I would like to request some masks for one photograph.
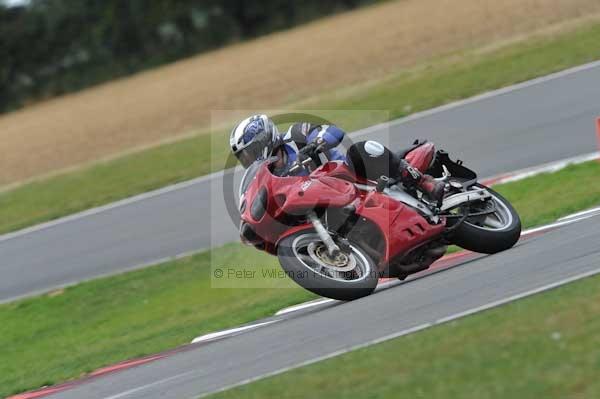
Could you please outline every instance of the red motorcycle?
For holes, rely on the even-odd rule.
[[[293,176],[300,169],[314,165],[315,157],[301,156],[283,176],[273,174],[276,158],[257,161],[247,169],[240,186],[241,239],[245,243],[277,256],[286,274],[301,286],[319,295],[340,300],[353,300],[373,293],[380,277],[395,277],[401,279],[426,269],[445,253],[449,244],[455,244],[468,250],[490,254],[508,249],[518,241],[521,231],[520,217],[509,202],[495,191],[477,182],[477,175],[458,161],[452,161],[445,151],[436,151],[433,144],[428,142],[417,143],[399,154],[417,169],[446,182],[446,193],[441,205],[431,203],[418,192],[405,188],[401,183],[383,176],[376,181],[361,179],[342,161],[326,162],[305,176]]]

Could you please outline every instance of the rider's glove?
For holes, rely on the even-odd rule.
[[[317,154],[317,150],[319,145],[315,142],[311,142],[313,143],[309,143],[299,150],[299,153],[302,155],[307,156],[312,158],[313,157]]]

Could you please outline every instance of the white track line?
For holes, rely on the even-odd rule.
[[[598,208],[594,208],[580,212],[575,213],[564,217],[559,218],[558,221],[563,221],[571,219],[589,215],[593,214],[600,213],[600,207],[596,207]]]
[[[525,230],[521,233],[521,237],[526,237],[529,235],[533,234],[578,222],[585,219],[600,215],[600,207],[577,213],[560,219],[556,222],[535,228]],[[336,301],[332,299],[325,298],[306,302],[279,310],[274,314],[277,316],[294,312],[318,306],[327,303]],[[382,288],[388,285],[395,283],[395,281],[391,281],[388,283],[377,287]],[[446,257],[443,257],[439,260],[442,260]]]
[[[43,295],[54,291],[74,286],[89,281],[114,276],[141,269],[154,266],[192,256],[207,250],[207,248],[202,248],[197,250],[185,252],[174,256],[161,258],[123,268],[116,272],[101,273],[86,279],[76,280],[55,286],[49,289],[43,289],[29,292],[24,294],[11,297],[0,300],[0,305],[35,296]]]
[[[188,371],[190,372],[183,373],[164,379],[156,381],[150,384],[148,384],[135,388],[131,389],[109,397],[103,399],[117,399],[122,398],[141,391],[172,381],[185,377],[194,373],[193,371]]]
[[[388,339],[392,339],[393,338],[384,337],[378,340],[370,341],[371,343],[354,346],[353,349],[346,349],[334,352],[299,364],[288,368],[278,370],[274,372],[265,374],[255,378],[245,380],[239,383],[231,385],[219,390],[193,397],[193,399],[201,398],[216,393],[242,385],[246,384],[293,369],[331,358],[346,353],[351,350],[357,349],[371,345],[375,343],[383,342]],[[106,399],[117,399],[125,397],[132,393],[138,392],[184,377],[191,376],[196,372],[192,371],[189,371],[145,385],[129,390],[119,394],[103,398]],[[422,330],[426,328],[431,327],[432,323],[427,323],[403,331],[399,334],[397,336],[405,335]]]
[[[384,129],[388,129],[392,126],[396,126],[429,116],[450,110],[466,105],[509,93],[536,85],[545,83],[574,74],[592,69],[600,66],[600,61],[595,61],[590,63],[571,68],[544,76],[520,83],[487,92],[471,97],[434,108],[412,114],[404,118],[400,118],[393,121],[380,124],[355,132],[352,136],[359,136],[371,133],[375,130]]]
[[[332,302],[336,302],[336,300],[328,298],[319,299],[307,302],[292,306],[284,308],[276,312],[274,316],[278,316],[309,308]]]
[[[317,357],[283,368],[238,382],[217,390],[194,397],[199,398],[207,396],[289,371],[345,354],[349,352],[381,343],[467,316],[536,294],[594,275],[600,274],[600,269],[583,273],[552,283],[498,300],[441,318],[429,323],[425,323],[356,345],[351,346],[322,356]],[[192,343],[204,342],[259,328],[285,319],[277,319],[260,323],[204,335],[194,339]],[[113,395],[104,399],[118,399],[179,379],[194,375],[197,371],[190,371],[160,380]],[[597,215],[588,212],[577,214],[574,220],[558,222],[535,229],[524,231],[523,235],[531,234],[539,231],[577,222]],[[283,309],[276,314],[279,315],[321,304],[335,301],[330,299],[321,299]]]
[[[564,220],[560,220],[552,224],[530,229],[523,232],[520,236],[526,236],[531,234],[538,233],[543,231],[560,227],[578,222],[596,216],[600,215],[600,213],[587,213],[579,216]]]
[[[496,307],[533,295],[559,287],[569,283],[599,274],[600,274],[600,269],[583,273],[552,283],[502,299],[439,319],[433,322],[421,324],[413,327],[356,345],[333,352],[329,354],[310,359],[296,364],[238,382],[217,390],[194,397],[199,398],[204,397],[263,379],[284,373],[288,371],[339,356],[353,351],[371,346],[420,331],[467,316]],[[194,375],[196,371],[189,371],[126,391],[119,394],[104,398],[107,399],[118,399],[123,398],[131,394],[152,388],[171,381]]]
[[[287,372],[294,369],[312,364],[335,357],[360,349],[381,343],[435,326],[502,305],[536,294],[553,289],[572,282],[599,274],[600,274],[600,269],[596,269],[549,284],[517,294],[480,306],[442,318],[430,323],[426,323],[363,343],[346,348],[287,367],[258,376],[247,379],[212,392],[200,395],[200,398],[247,384],[266,378]]]
[[[600,274],[600,268],[574,276],[518,294],[461,312],[445,317],[429,323],[425,323],[394,333],[321,356],[310,359],[296,364],[254,377],[229,385],[218,390],[203,394],[199,396],[194,396],[194,399],[204,397],[263,379],[284,373],[288,371],[332,358],[360,349],[371,346],[420,331],[438,325],[486,310],[520,299],[549,290],[553,289],[578,280]],[[195,371],[189,371],[123,392],[119,394],[104,398],[106,399],[118,399],[174,380],[193,375]]]
[[[600,268],[583,273],[534,289],[496,301],[461,312],[438,320],[433,324],[441,324],[486,310],[533,295],[559,287],[573,282],[578,280],[600,274]]]
[[[93,208],[54,220],[9,233],[0,236],[0,242],[8,240],[35,232],[47,229],[62,224],[75,221],[87,217],[128,205],[152,198],[168,193],[186,188],[221,176],[232,169],[216,172],[209,175],[202,176],[195,179],[186,181],[137,195],[105,205]]]
[[[544,173],[551,173],[559,171],[569,166],[600,159],[600,151],[587,154],[571,157],[532,167],[531,167],[516,171],[502,174],[494,177],[483,179],[485,185],[485,181],[492,181],[494,185],[517,181],[521,180]]]
[[[488,92],[424,111],[415,113],[409,116],[373,126],[349,134],[353,137],[357,137],[368,134],[381,129],[386,129],[450,110],[459,107],[529,87],[595,68],[600,66],[600,61],[593,62],[534,79]],[[61,218],[17,231],[0,236],[0,242],[73,221],[141,201],[192,186],[199,183],[219,177],[225,173],[232,172],[234,167],[226,170],[220,171],[194,179],[164,187],[160,189],[144,193],[109,204],[91,209]]]
[[[256,329],[264,326],[269,325],[282,320],[283,319],[278,319],[274,320],[271,320],[264,322],[249,325],[207,334],[197,337],[191,341],[192,344],[214,340],[219,338],[223,338],[229,336],[239,333]]]

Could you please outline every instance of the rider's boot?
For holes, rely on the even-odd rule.
[[[407,186],[411,188],[416,187],[430,200],[436,203],[438,207],[441,206],[445,191],[445,183],[442,181],[437,181],[431,176],[422,173],[411,165],[405,160],[401,160],[399,168],[401,181]]]
[[[430,199],[436,203],[439,208],[442,204],[442,203],[445,192],[445,183],[441,181],[436,181],[432,176],[428,175],[422,175],[422,177],[417,184],[418,188]]]

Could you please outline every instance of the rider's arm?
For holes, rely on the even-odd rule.
[[[336,126],[332,125],[323,125],[316,129],[312,130],[307,138],[307,142],[311,143],[323,141],[326,145],[326,149],[331,149],[339,145],[342,141],[345,135],[344,131]]]

